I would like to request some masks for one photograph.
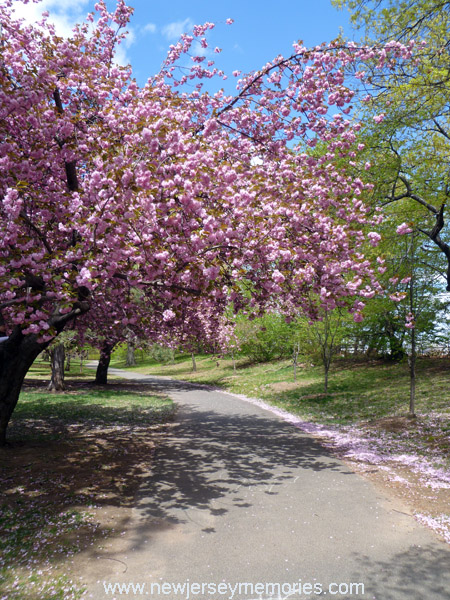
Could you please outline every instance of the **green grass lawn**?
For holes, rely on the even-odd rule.
[[[78,390],[73,390],[61,393],[51,393],[45,390],[38,389],[30,391],[23,391],[13,416],[12,428],[21,421],[37,419],[59,421],[70,424],[83,422],[91,424],[152,424],[166,421],[173,411],[173,402],[167,397],[140,392],[89,388]]]
[[[70,365],[70,370],[65,372],[65,378],[76,381],[93,381],[95,378],[95,369],[86,366],[89,361],[84,360],[80,365],[79,359],[72,359]],[[28,372],[26,380],[43,380],[50,381],[51,373],[51,364],[48,360],[44,360],[41,355],[35,361]]]
[[[290,360],[252,365],[241,360],[234,372],[231,360],[202,356],[196,358],[197,372],[193,374],[191,357],[178,356],[174,364],[162,365],[150,360],[144,361],[131,369],[148,374],[158,374],[221,387],[229,391],[263,399],[307,419],[325,423],[353,424],[358,422],[407,413],[409,404],[409,373],[406,363],[393,363],[380,361],[362,362],[336,360],[330,376],[328,394],[324,394],[323,379],[323,369],[319,366],[306,365],[298,369],[296,384],[293,375],[293,368]],[[432,411],[450,413],[450,359],[423,359],[418,362],[417,374],[416,401],[417,412],[428,414]],[[114,361],[114,367],[124,368],[124,362]]]

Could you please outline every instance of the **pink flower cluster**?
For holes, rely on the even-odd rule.
[[[135,83],[130,69],[114,65],[114,52],[132,10],[120,0],[114,13],[109,13],[103,0],[96,5],[98,20],[92,15],[74,29],[72,37],[61,42],[44,17],[42,28],[27,26],[13,17],[11,0],[0,5],[2,27],[0,111],[1,150],[0,163],[0,306],[9,334],[16,327],[47,342],[69,322],[120,338],[127,328],[141,328],[153,340],[176,330],[181,337],[212,336],[228,305],[276,303],[283,309],[315,307],[304,299],[313,297],[328,310],[353,299],[354,318],[359,321],[364,304],[360,299],[381,291],[376,272],[361,250],[366,240],[363,228],[370,221],[369,210],[361,199],[368,186],[350,173],[358,152],[356,138],[359,127],[345,117],[354,92],[344,85],[342,66],[376,57],[409,58],[412,50],[398,44],[383,50],[332,44],[307,51],[295,44],[291,57],[278,57],[255,73],[240,77],[235,96],[200,93],[201,80],[225,74],[196,60],[189,73],[177,79],[177,61],[190,50],[196,38],[206,47],[206,32],[215,26],[206,22],[171,47],[163,69],[142,88]],[[304,152],[321,140],[327,147],[323,153]],[[181,87],[185,81],[199,82],[192,92]],[[380,237],[372,231],[366,237],[375,247]]]

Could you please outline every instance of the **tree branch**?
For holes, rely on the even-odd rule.
[[[31,229],[35,232],[49,254],[52,254],[52,250],[46,238],[46,237],[40,230],[28,217],[24,211],[25,210],[21,210],[20,212],[20,216],[30,228]]]
[[[65,166],[67,186],[69,190],[73,192],[78,191],[79,185],[77,174],[76,165],[76,161],[69,162],[65,161]],[[58,88],[55,88],[53,96],[58,113],[61,115],[64,113],[64,110],[59,90]],[[64,146],[63,142],[60,142],[57,140],[60,147]]]

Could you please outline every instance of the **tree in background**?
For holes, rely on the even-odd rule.
[[[427,239],[430,248],[439,249],[446,288],[450,291],[450,248],[447,242],[449,233],[446,219],[448,198],[450,191],[450,82],[448,74],[448,53],[450,41],[450,2],[433,0],[332,0],[335,5],[350,8],[355,26],[365,29],[367,43],[384,43],[389,39],[407,43],[414,39],[420,48],[416,60],[408,65],[392,64],[389,71],[366,64],[369,92],[361,110],[365,127],[363,138],[366,145],[367,158],[372,164],[371,174],[376,183],[375,192],[378,204],[384,207],[400,206],[396,210],[405,212],[405,222],[410,224]]]
[[[334,357],[342,351],[342,346],[345,339],[345,322],[348,317],[341,309],[335,309],[330,311],[326,310],[322,311],[317,320],[309,322],[304,319],[300,319],[297,323],[297,334],[299,341],[300,351],[305,355],[315,360],[319,359],[324,369],[324,392],[328,393],[328,388],[330,368]]]
[[[294,329],[292,324],[287,323],[285,318],[279,313],[268,313],[263,316],[251,319],[244,315],[239,315],[236,320],[236,336],[239,341],[239,348],[241,353],[252,361],[257,362],[265,362],[288,357],[292,354],[294,335]]]

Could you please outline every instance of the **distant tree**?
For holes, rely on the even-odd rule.
[[[255,362],[264,362],[288,357],[291,355],[294,335],[294,329],[280,313],[269,313],[261,317],[250,319],[244,315],[239,315],[236,324],[236,336],[239,342],[240,353]]]
[[[315,321],[308,321],[307,319],[301,318],[296,321],[296,337],[300,352],[305,356],[319,361],[323,365],[324,371],[324,390],[326,394],[328,390],[330,368],[334,357],[341,352],[346,333],[345,325],[348,320],[348,315],[340,309],[335,309],[331,310],[322,310]]]
[[[440,254],[440,269],[446,288],[450,292],[450,234],[447,220],[448,200],[450,192],[450,81],[448,74],[448,56],[450,44],[450,2],[437,0],[333,0],[333,4],[350,9],[355,26],[365,29],[365,42],[382,44],[389,40],[405,43],[415,40],[418,47],[416,60],[409,65],[391,64],[389,70],[377,68],[380,64],[366,65],[368,99],[359,105],[359,116],[364,122],[363,140],[366,145],[367,161],[372,162],[371,177],[376,184],[374,193],[379,205],[387,209],[402,211],[407,222],[428,241],[428,250],[437,249]],[[437,264],[434,259],[430,273]]]

